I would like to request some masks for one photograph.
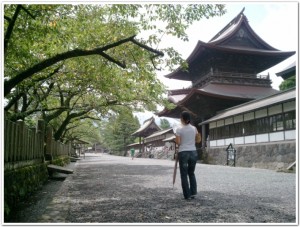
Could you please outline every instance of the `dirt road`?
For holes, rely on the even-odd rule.
[[[296,223],[296,173],[282,173],[269,170],[197,164],[196,169],[196,174],[198,186],[198,195],[194,200],[188,201],[184,200],[182,195],[179,168],[174,189],[172,183],[174,161],[168,160],[147,159],[122,157],[100,154],[86,154],[85,158],[72,164],[67,168],[74,168],[74,173],[68,176],[64,181],[52,180],[27,203],[21,208],[19,213],[14,217],[15,222],[34,223],[97,223],[101,224],[110,223],[138,223],[142,224],[157,223],[236,223],[240,224],[271,223]]]

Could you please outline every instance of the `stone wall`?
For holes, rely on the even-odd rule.
[[[251,167],[277,170],[286,169],[291,163],[295,162],[296,158],[296,141],[284,141],[286,142],[268,143],[261,144],[241,145],[232,145],[236,150],[236,166],[245,167]],[[206,163],[220,165],[227,165],[227,154],[226,150],[227,146],[223,147],[211,148],[205,152],[207,157]]]
[[[63,166],[71,162],[69,156],[59,156],[51,161],[35,164],[30,165],[4,171],[4,218],[6,222],[10,218],[10,214],[14,212],[15,209],[17,209],[19,203],[29,198],[32,194],[34,192],[43,187],[44,183],[47,182],[48,178],[50,174],[47,168],[47,163],[56,165]]]

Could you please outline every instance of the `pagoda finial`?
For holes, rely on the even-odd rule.
[[[245,9],[245,7],[243,7],[242,12],[241,10],[240,14],[244,14],[243,13]]]

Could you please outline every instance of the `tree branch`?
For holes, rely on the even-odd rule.
[[[13,29],[18,16],[22,7],[21,5],[17,5],[17,7],[14,14],[12,18],[9,22],[9,24],[6,31],[4,39],[4,57],[6,54],[7,48],[9,40],[12,34]]]
[[[90,50],[85,50],[77,49],[65,52],[45,60],[22,72],[14,77],[4,82],[4,96],[8,95],[13,88],[24,80],[38,72],[39,72],[52,65],[64,60],[76,57],[85,56],[96,55],[100,55],[104,57],[108,56],[102,52],[118,46],[124,43],[131,41],[135,36],[130,36],[132,37],[129,37],[119,41],[112,44],[107,45],[103,47],[97,48]],[[124,68],[123,65],[119,65],[119,66]]]
[[[21,8],[33,19],[35,19],[35,16],[34,16],[30,13],[28,9],[27,9],[23,6],[21,4]]]
[[[11,22],[11,18],[4,15],[4,19],[5,19],[9,22]]]
[[[159,56],[163,57],[164,55],[164,53],[160,51],[154,49],[135,40],[136,39],[132,39],[131,42],[132,42],[140,47],[156,54],[155,57]]]

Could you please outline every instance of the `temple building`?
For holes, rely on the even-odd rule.
[[[206,142],[207,145],[206,150],[212,164],[220,164],[224,165],[227,161],[227,155],[224,148],[232,143],[236,151],[236,155],[235,159],[239,166],[275,169],[280,169],[287,168],[290,164],[295,162],[296,158],[296,90],[295,87],[288,90],[266,97],[252,101],[224,110],[213,117],[203,122],[198,125],[209,125],[209,136]]]
[[[139,139],[139,143],[133,145],[138,148],[139,152],[142,152],[144,149],[145,148],[144,139],[145,138],[151,135],[155,132],[160,131],[161,129],[155,122],[155,121],[154,117],[151,117],[143,122],[143,124],[138,130],[133,133],[132,132],[132,136],[138,137]]]
[[[188,64],[188,68],[179,68],[165,77],[172,79],[191,81],[193,85],[189,88],[169,91],[168,100],[177,106],[173,109],[166,109],[156,114],[159,116],[178,118],[183,110],[189,111],[193,117],[193,124],[197,126],[202,135],[202,142],[200,151],[206,150],[207,144],[213,130],[210,130],[211,125],[207,120],[212,118],[222,111],[229,108],[241,105],[248,102],[261,99],[281,93],[272,88],[269,75],[260,75],[260,73],[270,68],[295,54],[295,51],[281,51],[271,46],[258,36],[250,26],[246,17],[243,10],[207,43],[199,41],[190,55],[186,60]]]

